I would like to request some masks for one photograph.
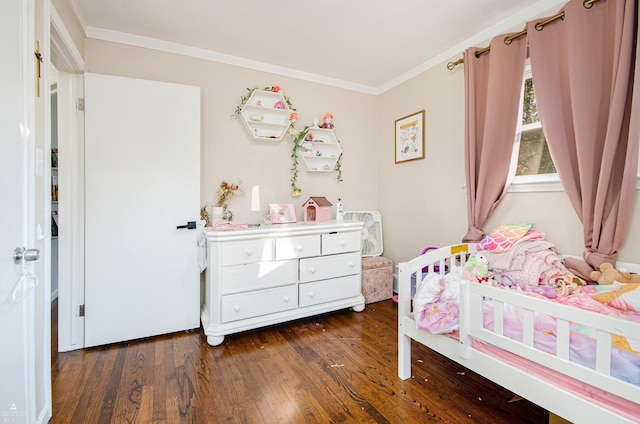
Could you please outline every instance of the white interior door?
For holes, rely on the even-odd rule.
[[[197,259],[197,230],[181,229],[177,227],[199,219],[200,169],[200,92],[198,87],[87,73],[85,82],[85,347],[195,328],[199,326],[199,271]]]
[[[34,123],[30,110],[33,104],[32,84],[36,82],[31,77],[33,54],[27,34],[33,29],[29,23],[32,18],[27,11],[34,3],[20,0],[3,0],[0,4],[0,57],[3,61],[0,80],[0,144],[2,151],[0,155],[0,223],[2,234],[0,240],[0,371],[0,417],[23,422],[36,422],[37,411],[35,403],[36,374],[34,299],[34,288],[38,281],[33,271],[33,264],[25,261],[14,262],[14,249],[33,246],[34,238],[27,229],[29,218],[34,209],[32,181],[33,170],[27,161],[34,153]]]

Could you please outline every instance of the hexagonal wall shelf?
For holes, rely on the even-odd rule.
[[[300,159],[306,166],[308,171],[317,172],[328,172],[333,171],[342,152],[341,147],[332,129],[318,128],[313,127],[308,129],[305,135],[304,140],[297,152]]]
[[[286,134],[291,124],[289,117],[291,112],[282,94],[268,91],[258,90],[255,89],[241,110],[241,120],[245,125],[251,137],[258,140],[269,141],[269,140],[278,141],[282,139]]]

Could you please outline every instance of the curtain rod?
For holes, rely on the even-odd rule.
[[[541,31],[546,25],[559,19],[564,20],[565,16],[565,12],[561,10],[561,12],[543,21],[536,23],[535,26],[536,30]],[[526,28],[521,31],[505,38],[504,43],[508,45],[514,40],[518,38],[527,34],[527,30]],[[464,63],[464,59],[461,58],[453,62],[448,62],[446,66],[448,70],[452,70],[459,64]],[[583,5],[585,8],[590,9],[594,3],[598,2],[600,0],[584,0]],[[490,45],[475,52],[475,56],[478,57],[482,54],[490,51]]]

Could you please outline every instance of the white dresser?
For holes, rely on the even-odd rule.
[[[205,277],[201,319],[208,343],[213,346],[222,344],[224,335],[336,310],[352,307],[357,312],[364,310],[365,300],[362,294],[361,279],[361,238],[362,222],[342,221],[330,221],[317,223],[275,224],[247,230],[217,232],[205,229],[207,244],[207,267]]]

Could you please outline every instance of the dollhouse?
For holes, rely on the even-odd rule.
[[[331,220],[331,212],[333,204],[324,197],[310,197],[302,206],[304,213],[304,222],[313,221],[319,222]]]

